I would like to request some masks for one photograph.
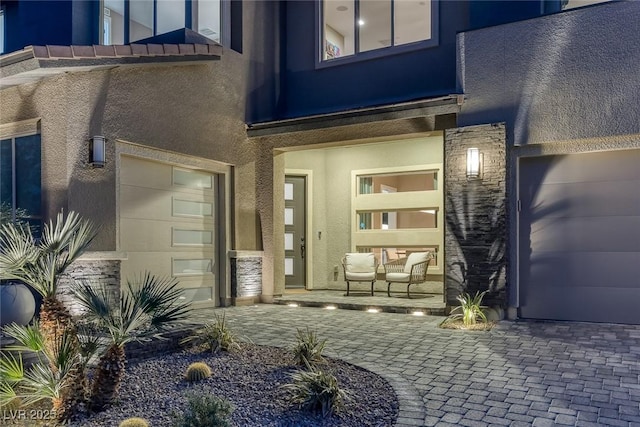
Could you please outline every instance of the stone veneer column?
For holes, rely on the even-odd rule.
[[[252,251],[234,250],[229,252],[231,272],[231,296],[233,305],[250,305],[259,302],[262,291],[262,265],[263,251]]]
[[[463,292],[489,291],[483,301],[485,305],[496,305],[506,307],[508,257],[507,244],[508,240],[507,191],[506,181],[507,173],[507,162],[505,124],[491,124],[446,130],[444,150],[445,220],[445,284],[446,300],[448,305],[457,305],[456,296]],[[477,147],[483,155],[483,173],[480,179],[466,179],[466,160],[467,148]]]
[[[120,265],[122,260],[127,258],[125,254],[117,252],[90,252],[83,255],[67,268],[66,272],[60,277],[58,288],[58,294],[59,298],[69,309],[73,315],[81,314],[82,310],[70,291],[70,285],[74,282],[85,282],[93,286],[104,285],[113,295],[118,302],[120,294]]]

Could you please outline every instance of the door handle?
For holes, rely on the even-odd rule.
[[[301,240],[300,248],[301,252],[301,258],[304,259],[305,257],[305,249],[306,249],[304,241],[304,237],[302,237]]]

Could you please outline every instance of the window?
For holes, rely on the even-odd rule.
[[[612,0],[562,0],[562,8],[563,10],[575,8],[594,4],[608,2]]]
[[[221,27],[222,5],[221,0],[135,0],[131,1],[119,0],[103,0],[102,18],[101,22],[102,30],[102,45],[130,43],[183,28],[190,28],[217,43],[222,41]]]
[[[437,0],[324,0],[321,7],[322,25],[321,61],[329,61],[349,57],[366,58],[437,44],[435,23]]]
[[[0,140],[0,185],[1,221],[16,221],[28,223],[36,234],[39,232],[41,223],[41,149],[40,134],[9,138]]]
[[[443,197],[442,180],[442,164],[417,165],[352,171],[351,226],[351,244],[353,250],[375,253],[384,262],[415,252],[429,251],[436,255],[444,245]],[[432,272],[439,275],[442,271],[437,260],[433,260],[430,266]]]
[[[3,54],[5,51],[5,14],[4,9],[0,7],[0,54]]]

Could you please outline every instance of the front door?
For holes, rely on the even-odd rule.
[[[305,177],[299,176],[285,176],[285,209],[284,213],[285,233],[285,289],[305,288],[306,280],[305,256],[306,244],[306,237],[305,233],[306,223],[306,193],[305,189],[306,187]]]

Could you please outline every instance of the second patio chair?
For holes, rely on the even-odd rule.
[[[402,258],[384,264],[385,274],[385,280],[388,285],[388,296],[391,297],[390,288],[392,283],[401,283],[407,285],[407,298],[410,298],[410,285],[426,282],[427,269],[430,261],[433,257],[430,252],[415,252],[406,257]]]

